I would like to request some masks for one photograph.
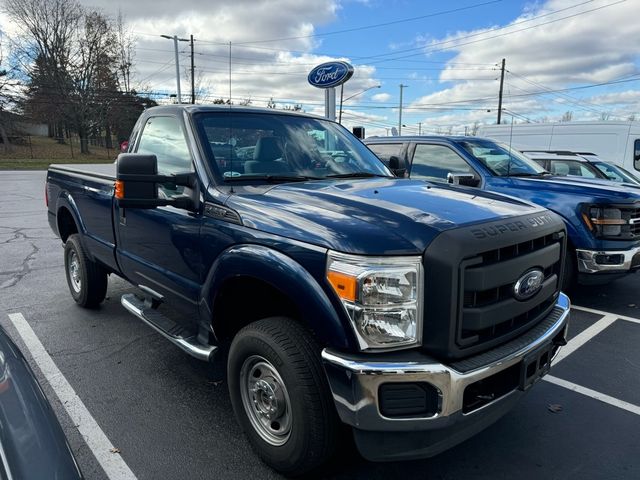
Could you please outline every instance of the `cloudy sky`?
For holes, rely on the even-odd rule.
[[[229,97],[229,41],[231,45],[231,97],[235,103],[249,98],[254,106],[263,106],[272,97],[279,107],[300,103],[307,112],[323,113],[323,92],[307,84],[306,75],[316,64],[333,59],[347,60],[355,66],[355,75],[345,86],[343,123],[348,126],[365,125],[368,135],[383,134],[398,126],[399,85],[404,84],[403,133],[460,133],[477,123],[495,123],[501,59],[506,58],[504,105],[507,121],[559,120],[565,112],[572,112],[573,119],[626,119],[633,115],[640,120],[640,0],[564,0],[530,1],[508,0],[461,0],[446,2],[415,0],[235,0],[200,1],[136,0],[82,0],[83,5],[96,7],[113,16],[120,10],[137,40],[135,85],[162,100],[176,92],[173,44],[161,34],[195,38],[196,77],[204,101]],[[188,43],[181,42],[180,49],[182,92],[186,101],[189,93],[188,66]],[[0,13],[0,23],[6,35],[11,35],[13,28]]]

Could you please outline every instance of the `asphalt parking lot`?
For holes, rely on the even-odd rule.
[[[45,172],[0,172],[0,322],[29,359],[57,413],[87,479],[126,478],[151,479],[280,478],[255,457],[235,421],[220,366],[208,366],[187,356],[123,309],[118,298],[130,287],[123,281],[111,278],[107,299],[101,309],[92,312],[77,307],[69,295],[64,274],[61,243],[48,227],[43,195]],[[351,451],[325,475],[334,479],[402,477],[408,479],[518,478],[523,479],[640,479],[640,339],[640,273],[603,287],[582,287],[573,297],[570,344],[563,349],[549,376],[539,383],[514,411],[479,435],[432,459],[411,462],[376,464],[365,461]],[[83,405],[93,423],[74,421],[67,411],[77,412],[78,405]],[[68,385],[65,408],[50,385]],[[43,357],[50,358],[58,372],[35,367]],[[25,323],[35,335],[25,337]]]

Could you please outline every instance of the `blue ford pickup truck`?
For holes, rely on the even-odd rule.
[[[560,290],[567,233],[561,218],[541,207],[488,192],[468,193],[465,188],[396,178],[367,148],[340,125],[314,116],[260,109],[194,106],[152,107],[141,116],[130,137],[129,150],[112,165],[51,165],[46,184],[49,223],[64,243],[64,262],[71,296],[82,307],[97,307],[105,297],[108,274],[118,275],[138,288],[122,297],[122,306],[188,353],[204,361],[226,360],[229,392],[235,415],[257,453],[272,467],[286,474],[299,475],[319,467],[334,454],[343,423],[352,428],[356,445],[366,458],[380,461],[432,456],[468,438],[506,413],[525,392],[548,371],[553,357],[565,340],[570,303]],[[162,311],[165,303],[176,313],[170,318]]]
[[[551,175],[536,163],[506,145],[491,140],[474,137],[436,136],[412,137],[372,137],[364,141],[376,155],[402,175],[408,174],[412,178],[437,182],[454,183],[520,198],[540,205],[558,214],[564,219],[568,233],[568,251],[563,289],[568,291],[575,283],[590,284],[606,283],[640,269],[640,189],[604,180],[589,180],[572,177]]]

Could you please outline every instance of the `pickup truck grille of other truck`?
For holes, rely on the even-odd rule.
[[[456,343],[462,348],[492,341],[534,325],[546,315],[553,306],[559,287],[562,245],[561,239],[555,234],[548,234],[534,239],[500,248],[489,250],[462,261],[460,267],[462,273],[460,288],[463,292],[462,308],[459,313]],[[522,272],[535,267],[542,272],[542,284],[538,294],[527,300],[514,299],[514,287]]]
[[[628,221],[630,226],[629,229],[630,233],[635,237],[640,235],[640,208],[636,208],[634,209],[630,209],[627,211],[623,211],[623,218],[628,217]]]

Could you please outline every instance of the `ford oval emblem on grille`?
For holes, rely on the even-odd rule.
[[[522,301],[533,297],[541,289],[544,278],[544,273],[538,269],[534,269],[527,272],[518,279],[515,284],[513,289],[515,298]]]

